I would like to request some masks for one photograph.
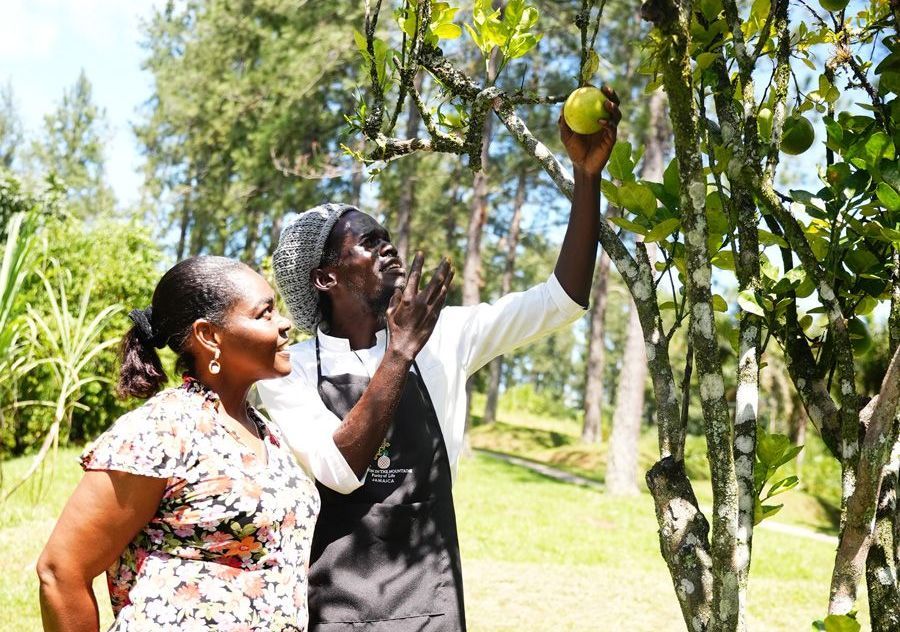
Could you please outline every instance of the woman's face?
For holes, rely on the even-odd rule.
[[[276,312],[274,291],[263,277],[249,268],[234,272],[231,280],[239,297],[227,315],[224,326],[219,329],[221,372],[253,382],[288,375],[291,370],[290,356],[286,348],[289,341],[287,334],[291,327],[290,321]]]

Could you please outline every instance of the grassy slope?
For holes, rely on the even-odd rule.
[[[501,409],[498,422],[490,426],[477,426],[471,431],[471,447],[520,456],[602,482],[604,478],[607,444],[588,446],[579,443],[580,426],[577,420],[548,418],[521,412]],[[799,490],[779,496],[777,502],[785,505],[774,520],[833,535],[837,534],[839,510],[834,504],[834,496],[839,497],[840,466],[831,458],[824,455],[824,448],[818,438],[810,432],[805,465],[800,472],[801,486],[807,481],[814,483],[817,490],[823,487],[822,478],[835,485],[835,489],[824,498],[819,494],[805,493]],[[712,499],[703,437],[689,436],[686,443],[686,464],[701,505],[711,506]],[[642,477],[658,458],[656,429],[647,429],[641,436],[639,447],[639,476]],[[642,491],[646,488],[642,479],[637,484]],[[796,473],[792,469],[783,475]]]
[[[574,631],[629,629],[636,631],[683,630],[667,570],[658,555],[655,518],[647,495],[631,499],[611,499],[595,491],[552,481],[522,469],[481,456],[464,462],[455,492],[462,541],[468,613],[472,632],[549,630]],[[808,630],[810,621],[824,612],[833,551],[829,545],[792,536],[760,531],[756,539],[751,594],[751,630]],[[32,506],[29,492],[17,494],[0,515],[0,553],[4,562],[4,586],[0,599],[0,612],[15,614],[3,630],[40,630],[36,580],[32,566],[61,508],[80,475],[73,450],[61,450],[54,479],[39,502]],[[108,603],[102,579],[94,583],[105,625],[110,622]],[[21,459],[3,465],[6,484],[28,464]]]

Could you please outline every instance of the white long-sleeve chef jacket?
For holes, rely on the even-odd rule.
[[[496,357],[572,323],[584,314],[585,308],[569,297],[555,276],[523,292],[510,293],[492,304],[484,303],[474,306],[444,308],[428,341],[415,360],[432,400],[447,449],[454,480],[463,443],[466,411],[466,381],[469,376]],[[257,386],[262,402],[270,417],[277,424],[301,464],[321,483],[340,493],[350,493],[365,483],[355,475],[334,442],[333,435],[342,421],[326,407],[318,392],[315,340],[311,338],[290,346],[292,370],[287,377],[259,382]],[[386,330],[377,332],[375,345],[367,349],[351,350],[348,339],[332,337],[318,330],[322,375],[352,374],[371,377],[382,360],[386,346]]]

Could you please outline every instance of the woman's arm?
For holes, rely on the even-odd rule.
[[[96,600],[92,588],[92,580],[109,567],[134,537],[154,516],[164,493],[167,479],[149,477],[115,471],[87,471],[66,505],[37,563],[37,571],[40,581],[40,600],[43,623],[45,631],[98,631],[99,624]]]

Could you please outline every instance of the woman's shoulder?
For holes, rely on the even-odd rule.
[[[117,419],[112,426],[86,447],[81,456],[81,461],[83,469],[104,469],[123,470],[138,474],[171,476],[176,463],[181,462],[205,416],[204,405],[207,395],[185,384],[176,388],[166,389]]]
[[[166,389],[158,393],[139,406],[120,417],[109,430],[155,429],[155,431],[176,432],[192,429],[197,423],[203,409],[203,404],[210,399],[207,394],[187,383],[180,386]]]

